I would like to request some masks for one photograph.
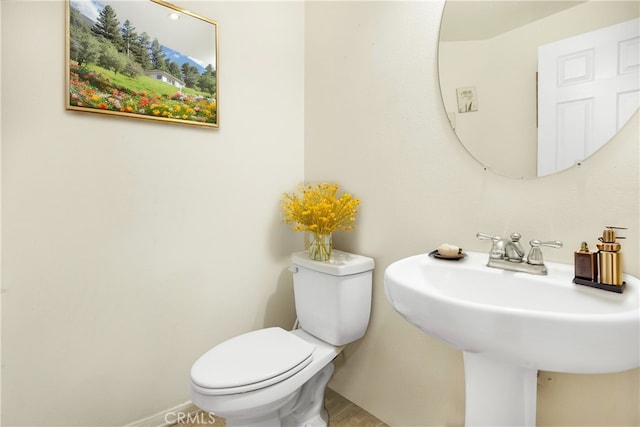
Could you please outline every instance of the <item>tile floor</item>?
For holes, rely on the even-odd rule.
[[[345,398],[336,392],[328,388],[325,397],[325,406],[329,414],[329,427],[389,427],[388,425]]]
[[[329,427],[389,427],[389,426],[331,389],[327,389],[325,396],[325,406],[329,414]],[[173,427],[211,427],[211,423],[206,424],[190,423],[186,424],[177,424]],[[213,425],[216,427],[222,427],[226,425],[225,420],[217,417]]]

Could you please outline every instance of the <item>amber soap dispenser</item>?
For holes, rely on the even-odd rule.
[[[574,255],[575,273],[575,278],[596,282],[598,281],[598,263],[597,254],[589,250],[587,242],[582,242],[581,247]]]

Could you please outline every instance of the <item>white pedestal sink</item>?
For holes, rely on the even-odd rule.
[[[390,265],[385,272],[385,293],[393,308],[418,329],[464,352],[466,403],[465,425],[470,426],[535,426],[537,370],[589,374],[617,372],[640,367],[640,280],[625,274],[626,289],[620,294],[573,284],[573,266],[547,262],[548,275],[541,276],[486,267],[488,254],[468,252],[466,257],[458,261],[436,259],[424,254],[405,258]]]

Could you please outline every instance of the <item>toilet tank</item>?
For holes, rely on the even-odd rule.
[[[371,307],[373,259],[364,256],[333,250],[330,262],[322,262],[309,259],[308,252],[297,252],[292,255],[292,266],[296,312],[301,329],[332,345],[339,346],[352,342],[364,336],[369,323]]]

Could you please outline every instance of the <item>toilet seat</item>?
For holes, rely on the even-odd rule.
[[[292,376],[311,363],[314,346],[293,334],[278,327],[273,327],[250,332],[230,339],[214,347],[198,359],[191,368],[191,381],[202,393],[210,395],[218,395],[242,393],[259,389],[278,383]]]

